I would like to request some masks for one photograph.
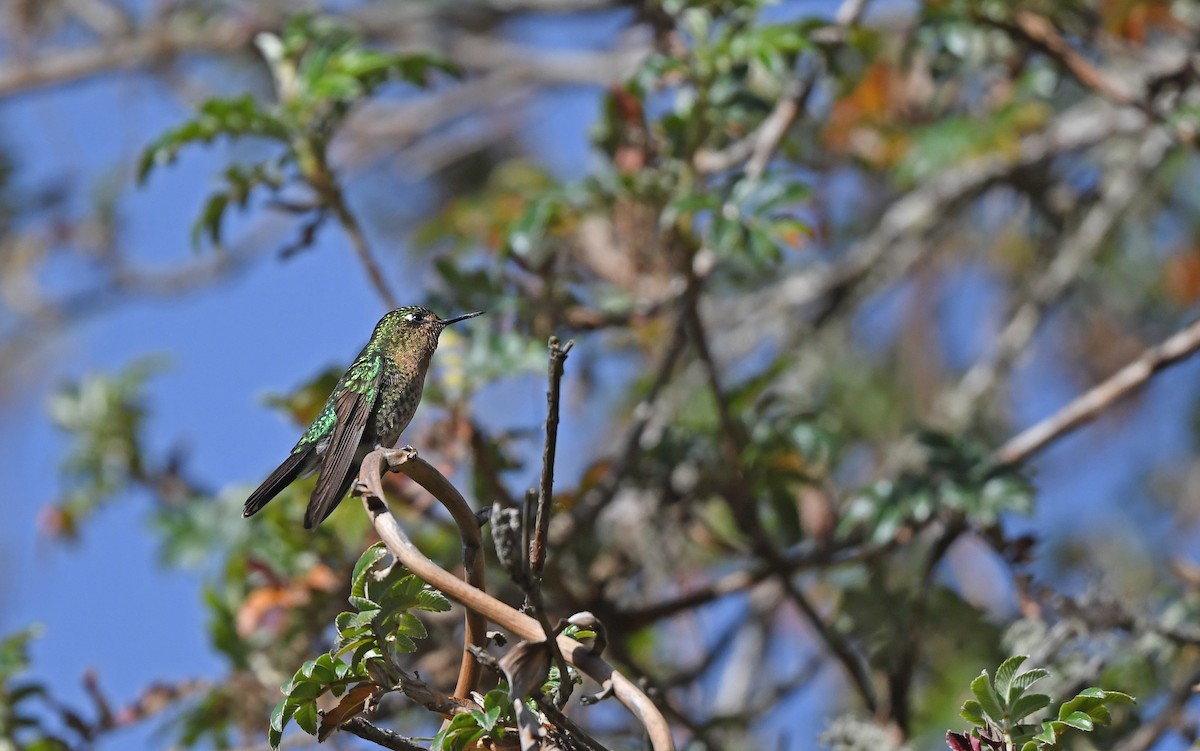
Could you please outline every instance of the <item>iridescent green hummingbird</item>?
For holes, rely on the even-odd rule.
[[[482,314],[482,310],[443,321],[425,307],[401,307],[386,314],[377,324],[370,339],[332,391],[319,415],[298,441],[288,458],[248,497],[242,513],[245,518],[256,513],[295,479],[321,473],[306,510],[304,526],[310,530],[327,518],[348,491],[366,454],[378,447],[392,447],[411,420],[419,404],[427,372],[441,332],[450,325]]]

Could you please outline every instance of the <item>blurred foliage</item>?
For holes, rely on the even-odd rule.
[[[31,680],[21,675],[29,669],[28,647],[38,630],[35,626],[0,638],[0,748],[4,751],[64,751],[70,747],[66,741],[50,733],[44,728],[42,718],[30,708],[47,698],[47,689],[42,683]]]
[[[330,140],[353,105],[371,96],[383,84],[394,79],[422,85],[434,71],[453,72],[449,63],[432,55],[387,53],[365,47],[358,36],[333,17],[304,14],[293,16],[279,36],[263,31],[255,41],[273,76],[278,101],[268,108],[249,95],[203,101],[195,118],[161,135],[142,154],[136,171],[139,181],[146,181],[152,169],[172,163],[185,146],[210,143],[219,138],[255,137],[280,144],[283,149],[275,158],[246,165],[232,164],[221,174],[226,186],[210,195],[193,228],[193,243],[205,236],[216,248],[222,246],[222,223],[230,205],[245,209],[254,190],[264,188],[274,196],[291,183],[302,182],[312,190],[311,203],[281,202],[299,214],[315,214],[309,221],[320,222],[325,212],[341,205],[340,189],[329,167],[327,151]],[[311,224],[303,230],[300,244],[310,243],[316,227]]]

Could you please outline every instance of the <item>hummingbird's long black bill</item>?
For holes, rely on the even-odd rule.
[[[445,326],[468,319],[482,315],[486,311],[477,311],[471,313],[465,314],[454,318],[441,321],[441,325]]]

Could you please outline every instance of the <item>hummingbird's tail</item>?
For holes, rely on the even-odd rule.
[[[352,465],[345,475],[340,485],[331,493],[327,491],[319,495],[320,488],[315,490],[306,511],[304,525],[306,529],[314,528],[327,518],[339,504],[349,490],[358,474],[358,466]]]
[[[312,447],[292,454],[267,477],[263,482],[246,500],[243,511],[243,517],[251,516],[260,510],[303,472],[307,460],[312,452]]]

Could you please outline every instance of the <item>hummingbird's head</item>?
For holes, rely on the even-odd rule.
[[[439,335],[448,326],[457,322],[482,315],[483,310],[447,319],[441,319],[427,308],[416,306],[406,306],[391,311],[378,323],[373,339],[386,341],[396,348],[403,350],[412,350],[428,355],[436,348]]]

